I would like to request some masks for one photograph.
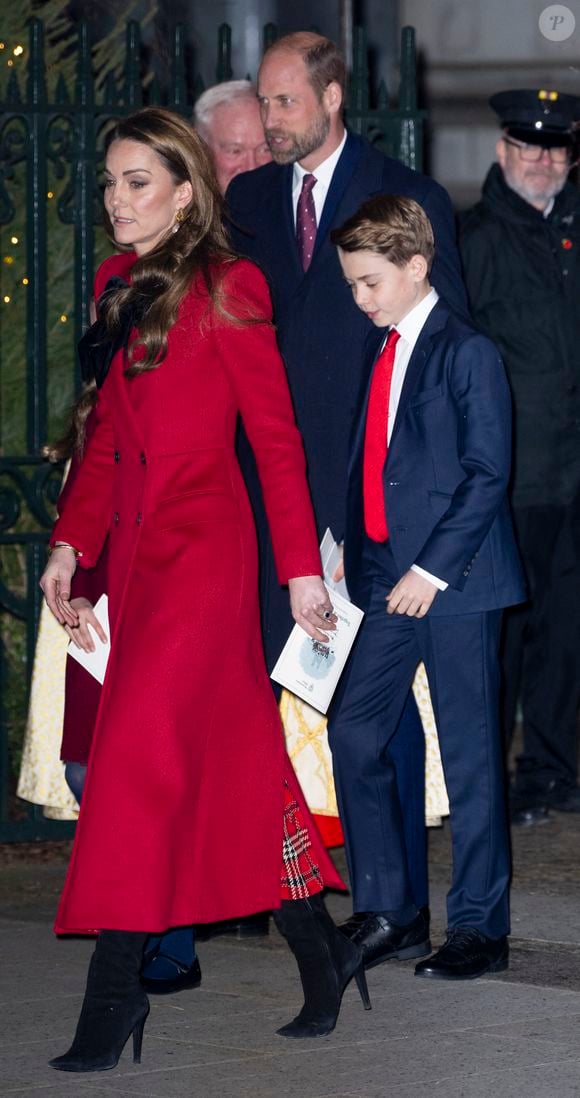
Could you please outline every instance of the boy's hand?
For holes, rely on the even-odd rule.
[[[426,615],[438,591],[435,585],[415,571],[409,569],[396,584],[387,598],[387,612],[391,614],[396,613],[421,618]]]
[[[332,577],[333,582],[337,583],[343,580],[345,576],[344,557],[344,547],[342,543],[338,547],[340,553],[341,559],[339,564],[338,564]]]

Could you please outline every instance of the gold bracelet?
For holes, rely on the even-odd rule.
[[[57,542],[52,546],[48,546],[48,555],[50,556],[53,551],[59,548],[66,548],[70,550],[74,553],[76,561],[84,555],[73,546],[69,543],[63,542]]]

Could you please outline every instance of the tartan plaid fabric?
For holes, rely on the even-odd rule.
[[[311,853],[311,841],[308,828],[305,824],[300,807],[292,795],[288,784],[284,781],[283,860],[281,882],[281,900],[296,900],[305,899],[321,891],[324,887],[321,872],[317,864],[313,861]]]

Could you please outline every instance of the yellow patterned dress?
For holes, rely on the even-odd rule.
[[[310,809],[315,816],[323,838],[329,846],[341,844],[342,840],[333,778],[331,753],[328,744],[326,718],[303,701],[287,691],[283,689],[280,704],[280,710],[285,730],[287,749]],[[438,826],[449,813],[449,807],[439,748],[437,732],[424,665],[420,664],[416,674],[413,689],[425,735],[426,750],[425,817],[427,826]]]
[[[66,634],[43,602],[41,612],[35,654],[29,707],[17,793],[20,798],[42,806],[46,817],[61,820],[75,820],[78,815],[78,806],[64,779],[64,765],[60,759],[60,753],[63,725],[65,673],[68,639]]]

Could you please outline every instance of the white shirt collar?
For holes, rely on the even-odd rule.
[[[294,163],[294,184],[302,184],[303,177],[308,174],[314,174],[319,185],[326,190],[329,186],[337,163],[343,150],[347,137],[346,129],[341,143],[328,158],[321,163],[316,169],[312,171],[304,168],[297,162]]]
[[[346,143],[347,135],[346,130],[342,141],[332,154],[316,168],[314,172],[309,172],[296,162],[293,166],[292,187],[292,198],[294,219],[296,222],[298,200],[302,189],[304,176],[311,174],[315,176],[316,182],[312,189],[312,195],[314,203],[317,225],[320,224],[326,199],[337,164]]]
[[[434,288],[431,288],[429,292],[399,323],[394,326],[401,336],[412,350],[429,315],[439,299],[439,296]]]

